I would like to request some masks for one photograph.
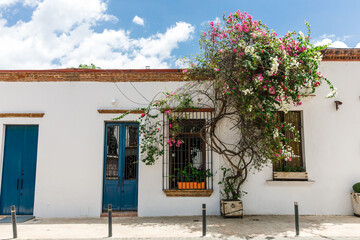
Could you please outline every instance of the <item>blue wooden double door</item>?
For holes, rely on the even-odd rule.
[[[35,184],[36,166],[37,155],[38,137],[38,125],[7,125],[5,128],[5,136],[3,162],[1,187],[0,208],[0,215],[7,215],[11,214],[11,205],[15,205],[17,214],[22,215],[32,215],[33,212]]]
[[[106,123],[105,128],[105,138],[104,175],[103,198],[103,212],[108,208],[108,204],[112,204],[113,210],[137,210],[138,196],[138,124],[134,123]]]

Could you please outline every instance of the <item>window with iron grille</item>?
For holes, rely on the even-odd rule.
[[[163,190],[192,190],[213,189],[212,174],[212,154],[209,137],[207,131],[207,125],[212,116],[211,110],[205,111],[197,111],[193,110],[192,112],[173,112],[169,114],[164,114],[163,125],[164,123],[164,148],[163,171]]]
[[[290,123],[295,129],[299,134],[299,141],[293,141],[285,143],[292,148],[294,154],[292,157],[291,161],[280,160],[274,163],[273,171],[278,172],[305,172],[305,167],[303,149],[304,151],[303,144],[303,134],[302,115],[302,111],[289,111],[288,113],[278,112],[279,116],[279,120],[282,122]],[[283,135],[284,133],[287,139],[295,139],[295,134],[289,130],[283,130]]]

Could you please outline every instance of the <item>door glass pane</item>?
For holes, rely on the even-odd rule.
[[[125,153],[125,180],[136,180],[137,164],[137,126],[126,126]]]
[[[107,153],[106,160],[106,180],[116,180],[118,179],[118,175],[119,161],[118,162],[119,156],[119,126],[109,126],[107,129],[107,148],[106,155]]]

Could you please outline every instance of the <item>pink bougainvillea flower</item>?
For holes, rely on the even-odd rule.
[[[143,117],[147,114],[143,113],[142,112],[141,117]]]
[[[185,69],[184,68],[183,73],[187,73],[187,70]]]
[[[163,113],[168,114],[172,111],[168,110],[167,110]]]

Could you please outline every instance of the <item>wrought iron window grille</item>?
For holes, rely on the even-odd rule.
[[[207,129],[208,124],[212,118],[212,111],[195,111],[187,112],[183,112],[172,112],[167,114],[163,114],[163,134],[164,140],[163,148],[164,152],[163,159],[163,190],[200,190],[204,189],[213,190],[213,154],[211,150],[211,143]]]

